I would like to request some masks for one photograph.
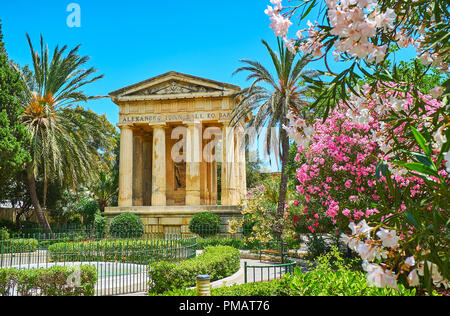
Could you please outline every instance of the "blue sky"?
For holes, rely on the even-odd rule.
[[[232,76],[232,72],[239,66],[239,58],[257,59],[264,63],[270,62],[260,39],[265,39],[270,42],[275,42],[275,37],[269,27],[269,21],[263,12],[269,0],[222,1],[200,0],[195,1],[179,0],[170,1],[136,0],[122,1],[112,0],[88,0],[54,1],[16,0],[0,2],[0,17],[3,27],[4,39],[9,56],[21,65],[30,64],[31,60],[25,32],[29,33],[35,46],[38,47],[40,33],[51,50],[57,44],[72,47],[82,43],[81,54],[91,56],[89,65],[95,67],[105,78],[92,84],[87,90],[91,95],[106,95],[110,92],[120,88],[172,70],[244,86],[246,85],[244,74]],[[108,119],[115,125],[118,120],[118,108],[108,98],[89,102],[86,106],[98,113],[107,115]],[[81,8],[81,28],[69,28],[66,23],[67,16],[71,13],[66,12],[67,5],[73,2],[78,3]]]
[[[199,0],[195,1],[179,0],[166,1],[144,0],[18,0],[10,1],[2,0],[0,4],[0,17],[6,46],[9,56],[21,65],[31,64],[30,53],[25,33],[29,33],[35,46],[38,47],[40,33],[51,50],[57,45],[73,47],[82,43],[80,54],[92,57],[88,65],[97,68],[99,73],[106,77],[90,85],[86,90],[87,94],[107,96],[109,92],[172,70],[246,87],[245,74],[232,75],[233,71],[240,66],[239,59],[259,60],[263,65],[271,66],[271,61],[265,48],[261,43],[262,38],[275,46],[277,40],[269,26],[270,22],[264,11],[270,0]],[[85,106],[100,114],[105,114],[114,125],[118,122],[118,107],[107,98],[91,101]],[[68,28],[66,21],[69,14],[66,10],[69,3],[77,3],[81,9],[81,28]],[[317,10],[313,10],[309,17],[314,21],[317,17]],[[292,28],[294,35],[299,26],[294,24]],[[311,67],[322,67],[314,63]]]

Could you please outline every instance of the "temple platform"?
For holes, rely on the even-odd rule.
[[[196,214],[204,212],[210,212],[218,215],[222,222],[221,232],[225,233],[228,232],[228,221],[233,217],[241,217],[241,211],[240,207],[236,206],[206,205],[204,206],[200,205],[198,206],[140,206],[118,207],[107,207],[103,215],[107,217],[107,222],[110,223],[113,218],[123,213],[132,213],[140,217],[144,223],[146,233],[162,232],[169,233],[189,233],[189,223],[193,216]]]

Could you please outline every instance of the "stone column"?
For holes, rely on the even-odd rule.
[[[200,193],[201,187],[200,173],[200,169],[202,154],[202,132],[201,123],[187,123],[186,150],[186,205],[201,205],[201,197]]]
[[[212,203],[213,205],[217,205],[218,193],[217,174],[217,162],[215,161],[211,163],[212,165]]]
[[[236,133],[236,129],[234,128],[230,130],[233,134],[233,139],[231,145],[233,146],[231,156],[232,154],[232,160],[230,164],[230,182],[229,187],[230,201],[230,205],[238,205],[239,203],[239,159],[240,159],[239,154],[239,141]]]
[[[222,158],[221,181],[222,190],[221,195],[221,205],[233,205],[234,201],[233,197],[236,193],[235,180],[235,171],[233,167],[234,155],[234,136],[233,129],[228,126],[228,122],[223,123],[222,134]]]
[[[153,141],[152,172],[152,206],[166,206],[166,144],[165,127],[164,123],[159,125],[152,125],[153,129]]]
[[[151,206],[152,178],[152,138],[147,135],[143,141],[143,186],[144,190],[143,194],[144,206]]]
[[[245,135],[243,131],[244,130],[240,130],[238,135],[239,139],[238,146],[237,150],[239,151],[239,160],[238,164],[239,174],[239,178],[238,182],[239,186],[239,194],[241,198],[245,197],[247,192],[246,189],[247,184],[246,183],[246,161],[245,140]]]
[[[119,176],[119,192],[118,205],[121,207],[127,207],[132,206],[132,198],[133,176],[133,130],[131,126],[119,126],[121,130],[120,143],[120,153]]]
[[[239,151],[240,155],[239,166],[240,173],[239,171],[239,183],[242,185],[241,194],[244,198],[247,194],[247,163],[245,155],[245,135],[242,131],[240,139],[241,141],[241,147]]]
[[[143,195],[143,174],[144,176],[143,167],[143,137],[140,135],[136,135],[134,138],[134,148],[133,153],[134,151],[133,170],[133,206],[144,206],[143,200],[144,202]]]

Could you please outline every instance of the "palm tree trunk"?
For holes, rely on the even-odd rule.
[[[289,138],[285,130],[282,128],[280,133],[282,145],[282,158],[281,156],[282,163],[281,178],[279,192],[279,198],[277,210],[277,218],[274,229],[274,234],[277,240],[281,240],[282,228],[282,220],[284,216],[286,199],[287,192],[288,176],[286,170],[288,162],[289,156]],[[283,124],[287,124],[284,121]]]
[[[44,213],[40,205],[40,204],[37,193],[36,187],[36,183],[34,175],[34,173],[31,167],[28,167],[27,174],[27,178],[28,186],[36,217],[44,231],[47,236],[49,237],[53,234],[52,233],[50,226]]]
[[[44,165],[44,175],[43,192],[43,207],[44,211],[46,209],[46,205],[47,191],[48,185],[47,174],[45,164]]]

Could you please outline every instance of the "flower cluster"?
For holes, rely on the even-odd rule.
[[[384,60],[387,48],[387,44],[379,46],[374,44],[369,40],[377,34],[377,29],[389,30],[393,30],[396,17],[394,10],[388,9],[384,12],[379,12],[376,10],[377,4],[377,0],[362,0],[358,1],[352,0],[326,0],[326,4],[328,8],[328,17],[332,28],[330,34],[340,37],[335,43],[335,47],[339,53],[348,53],[352,56],[361,59],[370,56],[369,61],[375,60],[378,63]]]
[[[296,190],[306,199],[305,208],[313,210],[317,213],[326,214],[341,230],[345,230],[349,222],[369,218],[379,211],[370,204],[382,200],[379,186],[387,186],[385,177],[376,178],[378,159],[383,159],[385,155],[378,144],[373,138],[373,133],[379,131],[379,121],[373,118],[363,123],[354,121],[348,116],[344,107],[333,112],[325,121],[317,119],[313,125],[309,126],[301,119],[296,119],[291,115],[289,133],[297,143],[299,152],[296,158],[297,162],[304,162],[297,170],[297,178],[299,182]],[[413,187],[413,192],[405,191],[414,196],[420,196],[423,182],[419,177],[394,175],[392,180],[400,188]],[[392,201],[392,196],[386,198]]]
[[[270,27],[274,32],[277,37],[286,38],[287,34],[292,23],[288,18],[283,17],[280,13],[282,9],[282,3],[281,5],[282,0],[269,0],[275,7],[268,6],[265,12],[270,18],[271,22]]]
[[[338,62],[342,53],[358,59],[365,59],[369,62],[381,63],[385,60],[389,44],[394,42],[401,48],[412,46],[416,48],[417,56],[424,65],[431,65],[446,74],[450,71],[449,63],[439,51],[440,45],[429,45],[428,40],[433,37],[429,24],[423,24],[417,31],[418,35],[414,36],[410,26],[403,25],[405,8],[398,7],[394,9],[389,7],[380,10],[379,0],[325,0],[328,25],[323,26],[307,21],[308,28],[298,30],[294,39],[288,39],[287,35],[292,23],[289,18],[295,10],[288,14],[282,14],[283,9],[282,0],[270,0],[274,7],[269,6],[265,11],[272,22],[270,26],[274,31],[276,35],[284,39],[287,48],[294,52],[300,51],[304,54],[311,54],[317,58],[325,55],[323,51],[325,39],[329,39],[333,41],[334,50],[332,54]],[[427,14],[433,21],[434,15],[430,9]],[[329,30],[324,32],[324,27]],[[304,32],[308,32],[305,37]]]
[[[448,289],[450,282],[442,276],[436,264],[429,261],[422,261],[417,265],[414,256],[406,256],[404,251],[401,246],[401,238],[396,230],[390,230],[381,226],[373,227],[369,226],[364,219],[360,223],[356,224],[352,222],[349,226],[352,232],[350,236],[343,234],[342,239],[348,246],[349,248],[358,253],[363,260],[363,268],[367,273],[367,278],[369,283],[374,286],[381,287],[390,287],[396,289],[398,288],[397,282],[400,275],[406,276],[406,281],[410,287],[416,287],[420,285],[420,276],[424,276],[424,267],[426,262],[428,271],[430,271],[432,280],[435,286],[443,286]]]

